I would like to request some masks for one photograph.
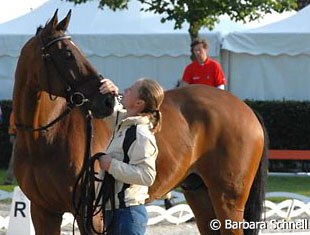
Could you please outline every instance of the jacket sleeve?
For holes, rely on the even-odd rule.
[[[128,184],[134,184],[147,186],[151,186],[154,181],[156,176],[156,172],[155,163],[158,152],[154,136],[147,136],[137,130],[137,137],[129,149],[128,154],[130,160],[129,163],[125,163],[116,159],[112,159],[110,167],[108,171],[116,180],[121,181]]]

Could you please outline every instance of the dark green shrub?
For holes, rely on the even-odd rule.
[[[269,135],[270,141],[270,149],[280,149],[303,150],[310,150],[310,142],[308,137],[310,136],[310,102],[306,101],[303,102],[299,101],[258,101],[246,100],[246,102],[249,106],[255,110],[262,116]]]
[[[9,118],[12,107],[12,102],[7,100],[3,101],[0,101],[0,103],[3,115],[3,121],[1,125],[0,123],[0,168],[2,168],[7,167],[9,159],[10,159],[12,148],[12,146],[9,141],[8,129],[9,123]]]

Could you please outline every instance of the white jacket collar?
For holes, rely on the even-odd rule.
[[[151,124],[151,123],[148,117],[146,116],[132,116],[128,117],[122,120],[120,124],[123,125],[129,126],[133,125],[144,124]]]

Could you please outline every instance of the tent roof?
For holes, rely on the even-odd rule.
[[[8,0],[10,1],[5,1],[5,3],[2,2],[0,10],[0,23],[3,23],[11,20],[26,14],[32,11],[38,7],[44,4],[47,0]]]
[[[293,15],[277,22],[260,27],[249,30],[248,31],[248,32],[257,33],[308,33],[310,32],[310,24],[308,24],[308,23],[310,19],[310,6],[309,6],[305,8]]]
[[[174,30],[174,24],[171,20],[164,23],[159,22],[162,16],[148,12],[141,12],[141,3],[137,1],[130,1],[127,9],[120,11],[113,11],[106,8],[103,10],[98,8],[98,1],[90,1],[84,4],[74,5],[74,3],[58,0],[50,0],[41,6],[33,10],[28,14],[22,16],[7,22],[0,24],[0,34],[33,34],[37,26],[44,24],[53,14],[56,9],[59,8],[59,18],[64,17],[69,10],[72,9],[72,17],[69,29],[69,33],[74,34],[142,34],[165,33],[188,33],[188,24],[184,24],[184,27],[180,30]],[[240,30],[244,29],[244,26],[224,18],[217,24],[214,31],[225,31]],[[206,29],[201,31],[204,33],[210,32]]]
[[[223,44],[223,48],[237,53],[262,54],[276,55],[285,54],[289,55],[310,54],[310,25],[307,23],[310,22],[310,5],[295,14],[294,15],[275,23],[270,24],[262,27],[241,32],[233,32],[228,34],[224,39]]]
[[[159,56],[167,55],[171,56],[190,55],[189,47],[190,41],[189,35],[187,31],[188,26],[186,23],[181,30],[174,30],[174,23],[170,21],[163,23],[160,22],[161,16],[146,12],[141,12],[141,3],[137,1],[130,1],[129,5],[127,10],[119,11],[115,12],[109,9],[98,9],[98,1],[90,1],[84,4],[74,5],[73,3],[60,0],[49,0],[44,4],[27,14],[7,22],[0,24],[0,55],[6,55],[14,57],[18,57],[21,47],[35,32],[37,27],[46,23],[52,16],[57,8],[59,20],[61,20],[71,8],[72,14],[68,30],[68,34],[72,35],[74,39],[82,50],[89,56],[95,55],[102,56],[114,55],[119,56],[133,55],[140,56],[146,55]],[[220,32],[211,32],[207,30],[201,30],[202,36],[208,39],[211,45],[209,52],[211,56],[219,56],[221,39]],[[224,19],[216,26],[217,30],[242,29],[241,25],[225,19]]]

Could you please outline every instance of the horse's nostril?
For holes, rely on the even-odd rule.
[[[113,96],[109,96],[108,94],[104,95],[100,94],[98,95],[96,95],[92,102],[92,106],[91,107],[94,117],[101,118],[106,117],[112,114],[113,113],[115,101]]]
[[[112,105],[112,100],[108,99],[105,101],[105,106],[109,108],[112,108],[113,104]]]

